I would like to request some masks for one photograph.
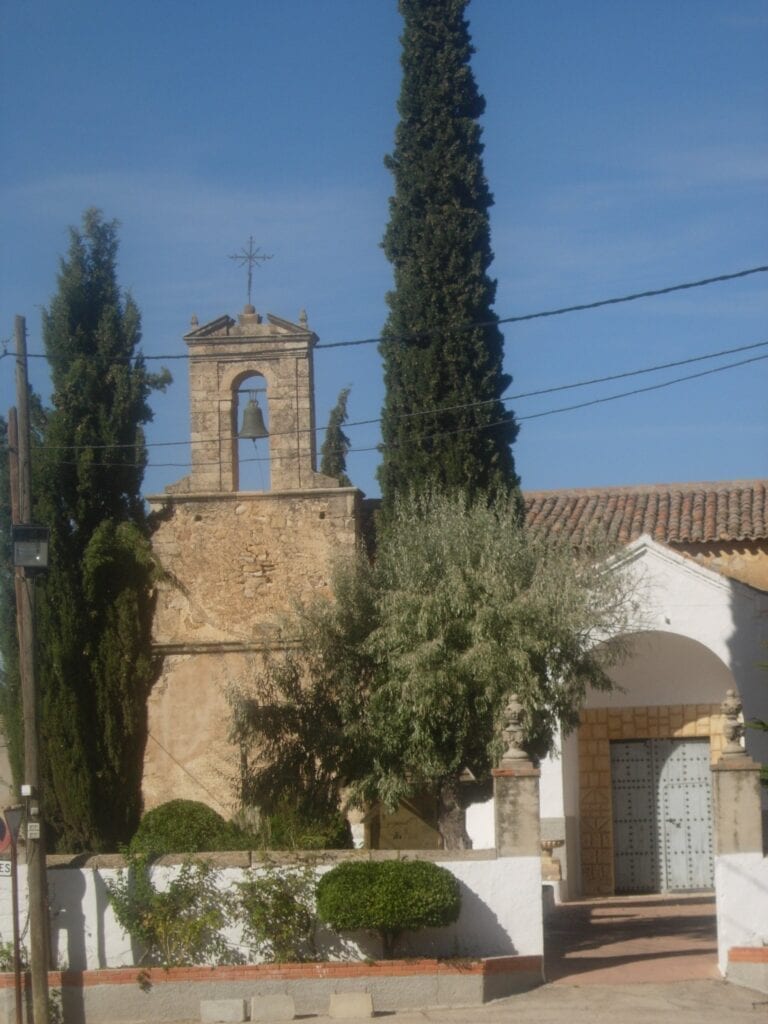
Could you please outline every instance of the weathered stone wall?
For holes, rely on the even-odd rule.
[[[358,537],[360,492],[349,487],[301,492],[164,495],[148,499],[157,519],[152,545],[166,576],[158,586],[154,631],[155,650],[162,659],[161,671],[148,702],[149,734],[145,758],[144,797],[146,809],[176,797],[204,800],[226,815],[233,810],[233,784],[238,770],[238,755],[228,742],[229,710],[225,695],[228,684],[248,678],[265,647],[274,645],[276,628],[295,602],[329,594],[331,558],[354,550]]]
[[[152,546],[168,578],[159,587],[153,639],[160,649],[180,646],[189,652],[196,643],[224,642],[247,643],[264,640],[295,600],[303,601],[328,590],[330,556],[355,550],[360,492],[349,487],[305,492],[204,494],[150,498],[150,506],[159,515]]]

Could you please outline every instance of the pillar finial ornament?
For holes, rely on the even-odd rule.
[[[744,732],[744,726],[740,718],[743,706],[742,702],[737,692],[733,689],[728,689],[720,709],[724,719],[723,726],[723,735],[725,743],[722,753],[723,757],[743,756],[744,752],[741,742]]]
[[[504,743],[504,750],[500,763],[501,767],[529,763],[528,755],[522,746],[524,738],[523,719],[523,710],[516,694],[513,693],[509,698],[503,712],[502,721],[502,736]]]

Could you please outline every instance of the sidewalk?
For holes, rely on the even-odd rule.
[[[579,901],[557,907],[546,923],[546,969],[549,983],[534,990],[477,1007],[428,1009],[417,1011],[378,1011],[373,1019],[390,1024],[600,1024],[764,1024],[768,1019],[768,995],[721,981],[716,964],[716,928],[713,897],[708,894],[679,894],[672,896],[617,897]],[[295,1018],[308,1024],[337,1024],[327,1016],[309,1014]],[[200,1024],[197,1019],[176,1024]]]
[[[707,980],[661,984],[597,985],[549,985],[479,1007],[376,1013],[373,1019],[381,1024],[514,1024],[764,1024],[768,1016],[768,996],[719,981]],[[295,1019],[311,1024],[339,1024],[326,1016],[302,1015]],[[200,1024],[198,1019],[177,1024]],[[363,1024],[361,1020],[349,1020],[347,1024]]]

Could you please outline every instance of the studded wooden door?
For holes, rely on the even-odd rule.
[[[713,881],[711,792],[708,740],[665,740],[612,741],[611,754],[615,888],[617,892],[648,892],[711,888]]]

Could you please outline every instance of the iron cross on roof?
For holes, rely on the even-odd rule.
[[[250,235],[247,248],[243,247],[241,251],[228,257],[243,266],[247,265],[248,269],[247,284],[247,299],[249,307],[252,303],[252,273],[254,265],[274,258],[270,255],[260,253],[259,247],[254,247],[254,238]]]

